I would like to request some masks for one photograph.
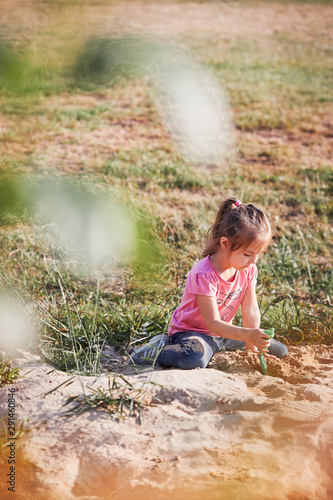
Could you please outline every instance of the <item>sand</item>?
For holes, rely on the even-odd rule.
[[[141,401],[149,405],[142,409],[142,424],[137,413],[115,420],[104,410],[91,410],[78,416],[64,416],[64,404],[69,397],[101,387],[105,389],[115,376],[112,372],[98,377],[74,377],[40,362],[38,357],[21,351],[13,361],[26,375],[9,388],[15,387],[17,421],[26,421],[25,428],[29,429],[17,443],[17,463],[16,498],[31,500],[112,500],[253,500],[305,500],[333,498],[333,346],[300,346],[290,348],[290,355],[282,361],[269,360],[267,377],[260,372],[257,356],[244,352],[216,354],[208,368],[187,371],[154,369],[125,376],[139,390]],[[7,417],[8,387],[0,389],[0,416]],[[1,491],[6,491],[4,480],[9,467],[6,452],[0,470]],[[1,493],[0,498],[12,498],[11,494]],[[118,376],[118,382],[128,387]]]

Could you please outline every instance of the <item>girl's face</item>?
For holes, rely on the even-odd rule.
[[[258,242],[254,242],[245,248],[240,248],[234,251],[226,253],[226,256],[228,264],[228,267],[233,268],[239,271],[243,271],[252,264],[255,264],[260,256],[265,245],[263,245],[261,241],[258,245]]]

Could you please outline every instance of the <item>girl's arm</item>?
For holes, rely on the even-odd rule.
[[[256,294],[255,285],[247,290],[243,298],[241,305],[242,316],[243,322],[243,326],[247,328],[259,328],[260,324],[260,313]]]
[[[196,299],[198,303],[202,317],[207,327],[213,334],[230,339],[245,341],[246,348],[256,352],[266,349],[269,345],[269,335],[265,334],[264,331],[257,326],[245,327],[236,326],[221,320],[216,302],[216,298],[210,296],[196,295]],[[254,317],[250,319],[250,315],[248,309],[249,303],[252,302],[251,294],[249,294],[249,298],[245,302],[247,321],[254,321]]]
[[[243,326],[246,328],[259,328],[260,324],[260,312],[257,300],[256,292],[255,287],[251,287],[251,288],[247,290],[242,301],[241,306],[243,322]],[[257,353],[256,347],[254,350],[252,345],[248,342],[246,342],[246,349],[249,349]],[[266,358],[279,359],[274,356],[264,352]]]

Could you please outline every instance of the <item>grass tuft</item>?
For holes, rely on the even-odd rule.
[[[119,383],[116,377],[110,378],[109,376],[107,389],[90,389],[91,393],[72,396],[65,402],[64,406],[74,404],[74,406],[65,412],[66,416],[80,415],[88,411],[95,410],[104,410],[109,414],[113,416],[113,420],[133,416],[138,417],[140,424],[142,423],[142,409],[148,405],[144,400],[146,393],[142,388],[135,388],[124,376],[118,375]]]
[[[12,368],[12,364],[10,360],[8,359],[2,358],[0,355],[0,388],[13,383],[19,378],[20,378],[19,368],[17,367]]]

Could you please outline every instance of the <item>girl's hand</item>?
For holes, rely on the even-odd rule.
[[[270,341],[270,336],[267,334],[265,334],[264,330],[257,328],[259,329],[253,329],[249,330],[248,337],[246,341],[245,339],[245,345],[246,349],[250,350],[256,353],[263,352],[269,347]],[[265,356],[269,356],[271,355],[267,355]]]
[[[265,357],[266,358],[273,359],[279,361],[280,361],[280,359],[273,355],[267,353],[263,353]]]

